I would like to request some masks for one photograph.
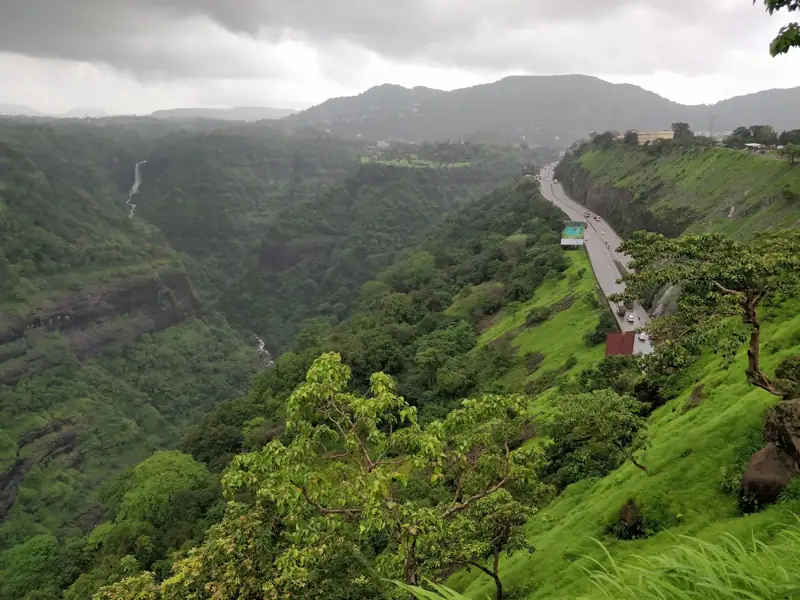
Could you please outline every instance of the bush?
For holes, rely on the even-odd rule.
[[[608,333],[619,331],[619,328],[615,316],[609,311],[603,311],[597,326],[592,332],[588,332],[584,337],[586,344],[590,346],[595,346],[605,342]]]
[[[551,316],[551,310],[546,307],[536,307],[530,311],[526,317],[525,325],[529,327],[535,326],[547,321]]]

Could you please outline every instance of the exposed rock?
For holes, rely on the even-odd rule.
[[[650,199],[654,201],[664,194],[664,182],[657,183],[649,190],[640,191],[635,195],[629,190],[613,187],[594,181],[590,173],[576,160],[565,160],[560,163],[557,174],[566,191],[571,197],[608,221],[623,238],[635,230],[645,230],[658,232],[670,237],[677,237],[691,224],[696,220],[695,211],[685,206],[679,211],[666,212],[662,209],[655,215],[647,204]]]
[[[3,521],[15,502],[19,490],[28,471],[37,466],[43,466],[58,456],[73,454],[70,460],[74,463],[80,460],[79,452],[74,451],[78,440],[77,433],[65,429],[71,422],[59,419],[37,430],[28,432],[19,439],[17,459],[9,470],[0,474],[0,524]],[[22,457],[20,451],[31,445],[35,446]]]
[[[703,401],[705,397],[704,386],[703,384],[699,384],[693,388],[690,398],[686,402],[683,407],[683,410],[686,411],[693,409],[699,406]]]
[[[776,444],[779,448],[791,456],[800,465],[800,398],[781,402],[771,409],[766,416],[764,428],[764,436],[766,441]]]
[[[87,286],[79,292],[67,293],[45,300],[26,314],[18,316],[0,313],[0,384],[13,385],[26,375],[63,362],[70,350],[79,361],[96,356],[113,344],[134,341],[144,334],[160,331],[199,314],[200,306],[186,274],[179,269],[161,274],[137,275]],[[63,334],[63,347],[60,351],[51,344],[41,343],[54,332]],[[115,320],[123,316],[127,317],[122,321]]]
[[[740,495],[740,505],[742,509],[749,512],[775,502],[781,493],[789,484],[792,478],[797,472],[797,464],[792,457],[781,449],[775,443],[771,442],[752,456],[744,473],[742,479]]]
[[[627,540],[638,538],[643,536],[645,532],[644,521],[640,507],[633,499],[629,499],[621,508],[619,518],[617,525],[613,530],[617,538]]]

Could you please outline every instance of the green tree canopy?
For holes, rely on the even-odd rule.
[[[275,504],[293,548],[275,561],[280,574],[275,578],[286,590],[305,586],[313,566],[328,560],[326,549],[338,548],[344,538],[365,541],[374,535],[386,536],[387,546],[377,565],[388,577],[401,575],[408,583],[417,583],[422,561],[420,538],[432,534],[482,500],[506,489],[528,499],[542,498],[547,489],[536,476],[544,461],[541,450],[518,446],[528,422],[526,396],[490,396],[464,401],[461,407],[423,428],[417,423],[416,410],[397,395],[394,380],[380,372],[372,375],[368,397],[349,392],[350,372],[336,353],[321,356],[309,370],[306,380],[290,397],[287,408],[287,432],[293,440],[287,445],[275,440],[258,453],[237,456],[224,480],[228,493],[246,493]],[[405,485],[416,480],[416,493],[408,494]]]
[[[788,52],[789,50],[800,46],[800,23],[794,22],[782,27],[777,35],[770,44],[770,53],[774,56]],[[763,3],[770,15],[780,11],[794,12],[800,10],[800,3],[796,0],[763,0]],[[759,0],[753,0],[754,5]]]
[[[554,482],[561,487],[588,477],[605,475],[618,467],[629,458],[638,469],[647,470],[635,460],[634,453],[646,445],[646,431],[645,404],[628,396],[620,395],[607,388],[586,394],[566,395],[558,401],[559,414],[549,430],[554,443],[548,447],[547,455],[552,461],[548,468]]]
[[[760,323],[758,311],[764,301],[776,301],[797,291],[800,280],[800,230],[759,233],[743,243],[723,234],[688,235],[677,239],[669,239],[660,234],[638,231],[619,248],[633,259],[631,265],[635,270],[622,277],[627,287],[620,299],[635,300],[643,298],[647,290],[679,282],[684,286],[675,316],[657,318],[647,329],[672,345],[696,351],[708,343],[730,359],[749,335],[747,378],[752,384],[780,397],[786,394],[774,379],[764,374],[760,362]]]

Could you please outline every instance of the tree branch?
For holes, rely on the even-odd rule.
[[[734,290],[721,285],[721,284],[716,281],[712,280],[713,285],[723,292],[730,295],[736,295],[734,296],[744,297],[744,293],[740,291]]]
[[[466,565],[477,568],[483,572],[490,577],[495,578],[495,573],[489,569],[482,565],[474,561],[470,560],[463,563]]]
[[[322,514],[328,515],[329,514],[345,514],[343,515],[361,514],[361,509],[357,508],[326,508],[319,503],[311,499],[310,498],[305,487],[299,485],[292,481],[289,482],[300,490],[302,495],[306,501],[317,509]]]
[[[505,473],[499,481],[484,491],[476,493],[463,502],[453,505],[444,512],[442,516],[444,518],[448,517],[466,508],[473,503],[497,491],[503,487],[507,481],[510,470],[510,452],[507,441],[504,444],[506,455],[506,464]]]

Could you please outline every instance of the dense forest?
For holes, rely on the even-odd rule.
[[[168,579],[182,552],[200,542],[203,531],[216,521],[221,529],[230,528],[229,519],[254,519],[253,526],[264,527],[267,508],[226,507],[218,479],[233,457],[245,450],[255,450],[271,440],[284,439],[289,396],[321,354],[336,349],[349,367],[349,379],[356,390],[372,389],[371,373],[384,370],[396,378],[397,391],[419,416],[419,425],[431,427],[453,413],[465,395],[523,393],[553,386],[557,373],[544,372],[531,381],[503,381],[503,376],[517,364],[529,372],[546,357],[521,353],[507,335],[487,344],[479,340],[503,306],[519,306],[533,299],[536,289],[548,281],[567,280],[568,260],[559,247],[560,214],[539,196],[534,183],[527,182],[500,188],[447,219],[414,248],[403,253],[386,271],[362,286],[353,316],[340,323],[325,314],[305,324],[293,348],[257,377],[249,393],[218,405],[202,422],[188,428],[179,447],[183,453],[159,453],[135,467],[102,491],[107,520],[85,536],[71,536],[58,542],[46,536],[30,539],[8,552],[6,573],[14,572],[15,592],[49,594],[67,586],[66,598],[87,598],[103,584],[111,584],[143,568],[157,579]],[[345,574],[325,569],[318,589],[346,588]],[[396,550],[392,543],[373,541],[370,561],[389,559]],[[35,549],[42,560],[26,571],[16,557]],[[533,311],[519,323],[533,327],[549,318],[540,311]],[[522,440],[531,436],[524,419],[517,424]],[[61,576],[42,580],[41,575],[56,565]],[[357,597],[371,597],[376,591],[371,582]],[[594,289],[584,301],[599,307]],[[267,551],[280,554],[281,544]],[[351,565],[356,575],[365,567]],[[190,592],[183,588],[176,597],[183,597]],[[566,309],[555,305],[550,312]]]
[[[521,148],[443,144],[404,149],[385,155],[366,144],[347,143],[324,136],[289,136],[267,126],[211,122],[163,123],[152,119],[122,118],[97,121],[5,119],[0,122],[0,455],[0,598],[57,598],[68,587],[67,597],[88,598],[99,586],[145,566],[168,575],[172,551],[199,542],[208,526],[223,515],[218,474],[234,453],[262,442],[282,429],[280,407],[287,394],[246,393],[253,375],[267,367],[269,357],[259,354],[253,333],[261,334],[272,351],[291,345],[294,333],[306,317],[319,316],[331,331],[351,313],[362,284],[392,263],[399,251],[424,237],[431,226],[518,173],[521,165],[541,159],[542,153]],[[132,496],[154,494],[173,506],[158,517]],[[224,443],[203,435],[215,420],[226,423],[216,434]],[[142,181],[137,194],[128,199],[138,162]],[[174,452],[179,446],[198,458]]]
[[[167,123],[155,128],[149,119],[0,123],[0,270],[0,600],[136,600],[305,598],[355,600],[408,597],[409,591],[442,582],[472,598],[644,597],[637,586],[694,593],[731,563],[744,574],[735,589],[795,589],[793,515],[800,507],[795,475],[800,343],[797,303],[800,245],[796,231],[762,232],[760,211],[728,215],[737,236],[702,232],[718,222],[686,212],[687,235],[631,232],[623,247],[638,269],[623,276],[628,290],[618,300],[647,302],[679,286],[674,307],[646,326],[658,349],[646,357],[604,356],[605,335],[618,329],[583,251],[560,248],[563,214],[541,196],[535,178],[519,177],[521,165],[539,166],[551,157],[539,149],[473,143],[369,144],[314,133],[290,134],[269,124]],[[642,206],[680,203],[688,164],[704,164],[713,151],[675,144],[655,158],[651,149],[599,144],[565,158],[557,171],[591,192],[611,184],[622,203],[625,161],[650,160],[664,185],[634,189]],[[789,162],[747,156],[749,186],[780,167],[785,182],[795,175]],[[788,199],[759,200],[790,214]],[[138,162],[141,186],[129,196]],[[276,356],[258,351],[257,335]]]
[[[200,293],[239,326],[256,332],[273,352],[286,348],[303,319],[319,315],[346,317],[362,283],[390,264],[396,252],[412,243],[449,212],[470,202],[519,174],[520,167],[541,154],[530,150],[474,144],[407,145],[380,153],[324,136],[299,139],[249,128],[241,132],[234,128],[220,132],[171,136],[148,157],[143,169],[144,183],[136,201],[139,215],[158,226],[170,244],[187,256],[186,265]]]

